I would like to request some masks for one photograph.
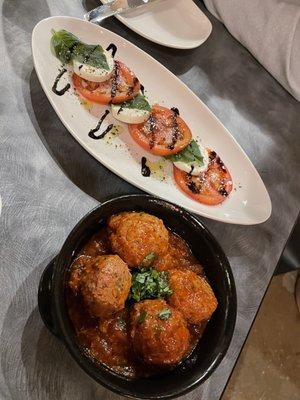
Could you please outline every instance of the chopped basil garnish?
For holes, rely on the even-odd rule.
[[[152,268],[141,268],[140,270],[132,274],[132,284],[129,295],[128,299],[137,302],[147,299],[163,298],[164,297],[169,296],[173,293],[171,288],[169,287],[168,276],[167,272],[159,272]]]
[[[164,309],[158,313],[158,317],[162,320],[167,320],[171,315],[171,310],[167,308],[165,309]]]
[[[148,313],[144,310],[142,310],[137,321],[139,324],[143,323],[145,321],[147,314]]]
[[[192,140],[188,146],[185,149],[178,153],[173,155],[172,155],[165,157],[173,162],[182,162],[199,166],[203,166],[204,165],[202,153],[201,152],[199,146],[195,140]]]
[[[63,64],[67,64],[74,60],[81,62],[83,64],[87,64],[93,67],[98,68],[109,70],[109,68],[106,57],[104,53],[103,48],[99,45],[89,45],[84,43],[73,34],[64,30],[54,31],[51,40],[51,48],[55,55]]]
[[[150,267],[153,263],[157,257],[156,253],[155,252],[151,252],[143,259],[142,264],[142,266],[146,267]]]
[[[151,107],[145,96],[141,94],[138,94],[133,100],[126,102],[122,103],[119,112],[122,112],[122,109],[127,108],[131,109],[135,109],[145,111],[151,111]]]

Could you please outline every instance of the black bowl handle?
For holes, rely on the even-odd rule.
[[[52,334],[59,338],[59,334],[54,322],[53,313],[52,289],[53,275],[53,269],[55,264],[56,256],[46,267],[40,279],[39,287],[38,292],[38,306],[41,317],[45,325]]]

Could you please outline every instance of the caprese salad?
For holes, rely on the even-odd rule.
[[[114,58],[116,47],[112,44],[105,50],[99,45],[90,45],[83,42],[71,33],[64,30],[52,31],[51,46],[53,54],[60,60],[63,65],[71,65],[73,69],[72,82],[77,93],[88,101],[110,106],[112,115],[115,119],[128,124],[129,133],[136,143],[148,152],[165,158],[173,162],[173,171],[175,182],[184,193],[198,202],[208,205],[216,205],[222,203],[229,195],[233,187],[232,179],[228,170],[216,152],[201,145],[194,140],[188,126],[175,107],[169,109],[158,104],[150,105],[144,93],[142,85],[134,73],[121,61]],[[52,90],[57,94],[61,95],[70,88],[69,83],[64,89],[57,91],[57,79]],[[65,69],[60,72],[59,78],[64,73]],[[143,166],[145,169],[145,157],[143,157]]]

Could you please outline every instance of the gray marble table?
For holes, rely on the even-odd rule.
[[[1,20],[0,63],[1,106],[0,191],[3,206],[0,221],[0,302],[0,395],[1,399],[52,399],[114,399],[118,397],[95,383],[77,367],[62,344],[47,331],[40,318],[37,308],[37,285],[44,267],[57,252],[74,224],[88,211],[104,200],[122,194],[139,191],[116,177],[85,152],[66,130],[49,104],[40,86],[33,68],[30,45],[32,28],[40,19],[53,15],[69,15],[81,17],[86,9],[96,5],[98,1],[62,0],[0,0],[2,15]],[[218,240],[229,257],[237,284],[238,302],[238,317],[234,336],[227,356],[208,381],[185,399],[219,399],[239,354],[298,213],[300,192],[299,168],[300,140],[300,106],[213,17],[209,16],[213,24],[213,33],[207,42],[199,48],[191,51],[179,51],[163,48],[141,38],[113,19],[105,23],[106,27],[116,32],[144,49],[177,75],[203,100],[228,128],[250,157],[265,182],[273,203],[272,217],[262,225],[246,227],[229,225],[202,219]]]

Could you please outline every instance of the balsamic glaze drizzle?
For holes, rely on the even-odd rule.
[[[227,171],[227,170],[224,164],[220,158],[215,151],[210,151],[209,154],[210,165],[212,165],[214,163],[218,165],[222,172],[226,173]],[[226,182],[223,180],[221,183],[221,184],[218,189],[218,192],[224,197],[228,197],[229,195],[228,191],[226,189]]]
[[[140,84],[140,89],[143,95],[144,95],[145,89],[144,85]]]
[[[113,128],[113,124],[110,124],[100,135],[96,136],[95,133],[98,132],[103,122],[107,116],[110,112],[109,110],[105,110],[104,114],[101,117],[96,127],[90,130],[88,134],[89,137],[96,140],[104,138],[107,133]]]
[[[112,50],[112,57],[114,58],[115,55],[117,51],[117,46],[113,43],[111,43],[106,49],[106,51],[108,51]]]
[[[154,147],[155,143],[155,134],[156,122],[156,118],[151,114],[148,120],[150,133],[151,136],[150,137],[149,146],[151,150]]]
[[[170,109],[172,110],[175,115],[176,113],[176,116],[179,116],[180,114],[179,110],[177,109],[179,108],[173,107]]]
[[[145,177],[149,177],[151,175],[151,171],[149,167],[148,167],[146,163],[147,161],[146,157],[142,157],[141,162],[141,174]]]
[[[119,114],[123,111],[124,107],[124,103],[122,103],[117,113],[118,114]]]
[[[222,186],[218,189],[218,191],[222,196],[227,197],[229,194],[226,189]]]
[[[57,86],[61,78],[67,71],[66,67],[65,69],[64,67],[59,73],[55,79],[54,83],[52,87],[52,90],[56,95],[61,96],[66,92],[68,91],[70,87],[70,83],[68,83],[65,87],[60,90],[57,89]]]
[[[177,141],[179,137],[180,133],[177,121],[177,117],[179,114],[179,110],[176,108],[174,107],[170,109],[172,110],[173,114],[172,119],[173,117],[172,135],[172,140],[168,147],[171,150],[173,150]]]
[[[132,96],[132,95],[134,91],[135,86],[137,85],[139,81],[137,77],[134,77],[133,80],[133,85],[128,88],[127,93],[128,96]]]
[[[210,151],[209,154],[209,159],[211,163],[217,156],[216,152],[214,151]]]
[[[187,183],[187,186],[192,193],[196,194],[200,193],[200,191],[197,187],[197,186],[194,181],[191,180],[191,181]]]
[[[107,134],[113,129],[114,125],[112,124],[110,124],[97,138],[98,139],[103,139],[106,135]]]
[[[119,68],[119,64],[116,60],[112,79],[111,86],[111,102],[116,95],[117,90],[118,86]]]

